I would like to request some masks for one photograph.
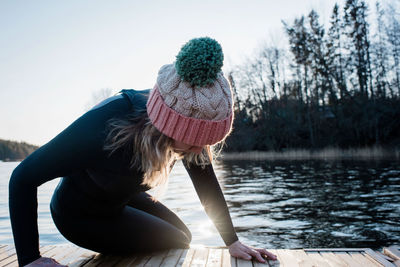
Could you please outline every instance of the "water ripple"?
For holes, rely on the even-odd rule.
[[[398,162],[382,161],[366,162],[344,161],[225,161],[214,166],[228,204],[235,227],[241,240],[251,245],[273,248],[342,247],[366,247],[379,248],[399,243],[400,237],[400,171]],[[193,243],[219,247],[223,243],[216,230],[204,212],[190,180],[181,163],[177,164],[172,172],[166,194],[159,199],[174,211],[187,224],[193,235]],[[58,232],[52,221],[49,210],[49,204],[54,188],[58,183],[58,178],[38,188],[38,219],[41,244],[59,244],[68,243]],[[0,168],[0,244],[8,244],[13,242],[8,210],[8,180],[11,173],[18,163],[7,163],[1,162]]]

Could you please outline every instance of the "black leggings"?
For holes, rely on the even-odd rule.
[[[152,200],[151,196],[143,192],[135,195],[119,215],[112,217],[81,217],[83,216],[65,218],[52,210],[51,212],[55,225],[63,236],[76,245],[98,252],[105,254],[125,254],[137,252],[147,252],[172,248],[187,248],[191,240],[191,233],[184,223],[170,210],[158,201]]]

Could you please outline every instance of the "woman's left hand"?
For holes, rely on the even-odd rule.
[[[235,257],[247,260],[251,260],[253,258],[257,259],[260,263],[265,263],[265,259],[264,258],[272,260],[276,260],[277,256],[268,251],[264,249],[256,248],[248,246],[243,244],[238,240],[230,245],[229,247],[229,251],[232,256]]]

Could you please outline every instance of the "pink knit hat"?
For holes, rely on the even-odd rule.
[[[162,66],[158,73],[157,82],[150,94],[147,104],[147,113],[152,123],[159,131],[175,140],[194,146],[213,145],[223,140],[231,131],[233,119],[233,105],[232,92],[228,82],[221,71],[223,56],[221,46],[213,39],[206,37],[191,40],[183,46],[174,63]]]

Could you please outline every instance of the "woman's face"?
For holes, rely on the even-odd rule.
[[[180,153],[184,153],[191,152],[197,154],[201,154],[202,150],[203,150],[203,146],[195,146],[189,145],[179,141],[175,140],[174,140],[172,145],[174,149],[175,152]]]

